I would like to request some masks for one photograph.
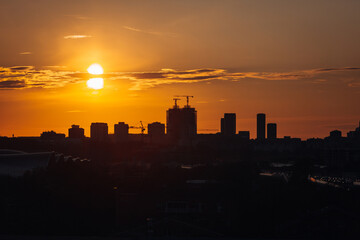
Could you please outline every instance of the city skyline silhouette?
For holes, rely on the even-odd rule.
[[[195,126],[194,135],[201,134],[213,134],[234,135],[246,132],[249,134],[249,139],[265,140],[266,139],[273,139],[290,137],[297,138],[297,136],[290,136],[285,134],[283,137],[278,137],[278,124],[270,121],[270,123],[266,122],[266,113],[258,113],[256,116],[256,132],[251,133],[250,131],[245,129],[239,130],[237,129],[236,118],[236,113],[224,113],[224,118],[220,118],[220,123],[219,132],[214,129],[202,129],[198,134],[197,127],[197,117],[195,112],[195,118],[194,122]],[[108,122],[93,122],[89,127],[91,129],[93,124],[105,124],[107,128],[103,130],[106,131],[106,135],[111,134],[115,136],[124,134],[124,131],[119,129],[116,131],[117,125],[121,124],[125,126],[126,134],[149,134],[148,127],[142,127],[142,121],[138,121],[140,122],[134,126],[130,126],[125,122],[121,122],[115,123],[112,127],[108,126]],[[69,128],[69,132],[66,136],[70,138],[70,129],[78,128],[82,132],[78,133],[83,137],[91,137],[91,130],[88,136],[85,135],[85,128],[80,128],[80,125],[72,124],[71,128]],[[157,121],[147,123],[150,125],[158,123],[164,125],[163,134],[169,135],[169,118],[168,116],[166,122],[162,123]],[[188,99],[186,105],[182,108],[178,105],[178,101],[182,99],[179,98],[173,98],[174,102],[173,110],[179,109],[183,109],[192,108]],[[354,124],[354,128],[347,132],[350,132],[357,128],[355,127],[360,127],[360,120],[358,121],[359,125]],[[338,129],[332,129],[329,134],[333,131],[338,131],[343,132]],[[314,136],[307,139],[319,138]],[[172,134],[171,125],[170,127],[170,135]],[[174,121],[184,121],[180,119]],[[175,131],[184,131],[179,129]],[[171,108],[166,111],[168,113]],[[49,131],[54,132],[53,129]],[[178,125],[181,123],[175,123]],[[344,134],[346,137],[346,131]],[[130,132],[129,130],[134,129]],[[194,108],[194,109],[196,113],[196,109]]]

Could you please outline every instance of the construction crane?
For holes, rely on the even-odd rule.
[[[180,98],[178,97],[182,97],[186,98],[187,102],[187,103],[186,107],[190,107],[189,102],[189,98],[193,98],[195,96],[185,95],[176,95],[173,97]]]
[[[144,133],[146,129],[143,125],[142,121],[140,121],[140,126],[129,126],[129,128],[136,129],[140,129],[141,130],[141,134],[145,134]]]
[[[142,121],[140,121],[141,131],[142,134],[144,134],[145,128],[143,125]]]
[[[173,98],[175,106],[174,104],[174,108],[178,108],[177,101],[182,100],[179,98]]]

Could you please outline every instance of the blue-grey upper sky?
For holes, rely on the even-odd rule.
[[[62,1],[34,0],[1,0],[0,5],[0,25],[2,32],[0,43],[2,47],[0,64],[5,66],[22,65],[34,65],[38,67],[68,63],[74,67],[83,66],[93,59],[107,61],[106,65],[112,70],[157,70],[165,67],[180,68],[216,67],[257,71],[274,71],[308,69],[330,67],[358,66],[360,62],[360,27],[359,1],[353,0],[342,1],[338,0],[299,1],[275,0],[242,0],[152,1],[130,1],[108,0],[99,1],[83,0]],[[70,38],[73,34],[80,38]],[[22,53],[32,53],[19,56]]]

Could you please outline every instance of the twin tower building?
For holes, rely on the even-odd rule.
[[[266,131],[267,133],[267,139],[276,139],[277,137],[277,124],[275,123],[268,123],[266,127],[266,116],[264,113],[260,113],[258,114],[257,115],[257,138],[258,140],[262,140],[266,139]],[[236,133],[236,114],[234,113],[225,113],[223,118],[221,118],[221,134],[228,136],[235,135]],[[239,131],[238,134],[239,135],[244,138],[249,139],[249,131]]]

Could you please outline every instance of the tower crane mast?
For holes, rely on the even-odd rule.
[[[190,107],[189,102],[189,98],[194,98],[194,96],[186,95],[176,95],[173,97],[179,98],[184,97],[182,98],[186,98],[187,102],[186,107]],[[175,104],[176,106],[176,101]],[[175,98],[174,99],[175,101]]]
[[[173,98],[174,102],[174,108],[178,108],[177,101],[182,100],[179,98]]]

